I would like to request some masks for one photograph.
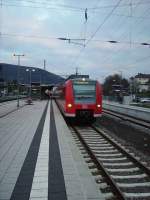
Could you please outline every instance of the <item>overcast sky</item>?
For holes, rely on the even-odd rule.
[[[89,74],[91,78],[97,79],[102,82],[106,76],[117,73],[127,78],[135,75],[138,73],[150,73],[150,46],[140,44],[143,43],[150,43],[150,0],[0,0],[0,62],[6,63],[17,64],[17,58],[13,57],[13,53],[26,55],[21,58],[21,65],[43,68],[44,58],[46,61],[46,69],[51,72],[61,75],[66,75],[74,73],[77,66],[78,72],[82,74]],[[57,38],[66,38],[71,39],[70,42],[63,40]],[[85,10],[87,7],[87,20],[85,17]],[[117,41],[117,43],[111,43],[108,41]]]

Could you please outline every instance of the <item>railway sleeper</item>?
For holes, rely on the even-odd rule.
[[[88,163],[88,168],[91,169],[96,169],[96,165],[93,163],[89,164]]]

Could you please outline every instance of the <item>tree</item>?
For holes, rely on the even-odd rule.
[[[117,93],[124,92],[128,92],[129,84],[128,80],[124,78],[122,80],[122,77],[120,75],[116,74],[112,75],[111,75],[107,77],[106,78],[103,85],[103,92],[105,96],[116,95]]]

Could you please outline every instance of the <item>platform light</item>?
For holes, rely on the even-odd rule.
[[[100,108],[102,106],[99,104],[97,104],[97,107]]]
[[[82,78],[82,81],[85,81],[85,78]]]
[[[71,108],[72,106],[73,105],[69,103],[67,106],[69,107],[67,108]]]

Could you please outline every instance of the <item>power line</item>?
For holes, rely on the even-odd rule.
[[[104,24],[110,17],[114,11],[119,5],[122,0],[119,0],[118,2],[113,8],[106,16],[102,22],[98,27],[87,41],[85,44],[85,46],[80,50],[78,55],[77,56],[75,63],[75,65],[77,61],[83,52],[88,43],[93,39],[96,34]]]
[[[68,6],[69,7],[65,6],[67,7],[62,6],[64,7],[55,5],[53,6],[48,6],[50,5],[45,6],[41,6],[27,5],[12,4],[8,4],[4,3],[6,4],[3,3],[3,6],[8,7],[21,7],[26,8],[41,9],[56,10],[62,10],[69,11],[78,12],[82,12],[86,9],[74,7],[70,7]]]
[[[76,63],[79,58],[83,52],[83,51],[85,47],[91,40],[93,41],[95,40],[92,40],[95,35],[101,27],[101,25],[103,25],[107,19],[111,16],[112,12],[117,8],[117,5],[121,2],[120,0],[114,9],[113,7],[113,11],[112,9],[111,13],[108,14],[104,20],[102,24],[100,24],[100,25],[93,34],[87,41],[85,44],[85,46],[81,49],[80,50],[76,57],[75,62]],[[140,43],[136,42],[131,42],[131,39],[130,42],[126,41],[122,42],[118,41],[114,41],[110,40],[111,41],[106,41],[104,42],[117,43],[122,43],[132,45],[130,44],[138,45],[149,46],[150,48],[150,43],[144,42],[138,42]],[[102,40],[96,40],[94,41],[98,41],[102,42]],[[138,3],[137,5],[139,5]]]
[[[3,6],[2,8],[3,4],[3,0],[0,0],[0,38],[1,40],[2,29],[3,31],[2,27],[3,21]]]
[[[104,24],[110,17],[114,11],[119,5],[122,0],[119,0],[118,2],[108,14],[104,19],[102,22],[91,36],[89,40],[87,41],[85,45],[87,46],[88,43],[93,39],[96,34],[101,28]]]
[[[149,20],[150,20],[150,17],[146,17],[140,16],[132,15],[132,18],[138,19]],[[128,15],[115,13],[113,14],[112,15],[112,16],[116,16],[121,17],[131,18],[131,15]],[[103,14],[105,14],[104,12]],[[101,14],[102,14],[102,13],[101,12]]]
[[[43,37],[34,35],[30,36],[13,34],[7,34],[3,33],[5,34],[2,33],[2,36],[15,37],[23,37],[30,38],[47,39],[51,39],[49,40],[55,39],[59,39],[56,37]],[[95,40],[93,39],[96,34],[95,32],[95,34],[92,39],[91,39],[91,38],[94,33],[87,39],[85,37],[85,41],[86,43],[89,39],[90,41],[88,42],[91,42],[91,40],[94,42],[94,41],[96,42],[100,41],[98,42],[104,42],[115,43],[113,44],[118,43],[129,44],[129,42],[127,41],[122,41],[110,40],[106,41],[100,40]],[[139,45],[140,44],[145,46],[146,44],[146,46],[149,45],[148,43],[144,42],[139,43],[135,42],[132,41],[132,43],[130,40],[131,44],[137,45],[135,44]],[[79,11],[79,12],[83,12],[84,14],[85,8],[82,8],[84,9]],[[80,38],[74,38],[76,39],[71,38],[73,39],[70,39],[70,41],[72,40],[76,40]],[[79,53],[79,55],[81,51],[85,49],[84,46]],[[88,11],[89,11],[89,12],[93,10],[91,9],[90,11],[90,7]],[[116,14],[112,13],[111,16],[115,15]],[[135,4],[137,5],[141,5],[141,3],[139,4]],[[72,8],[68,8],[66,9],[70,9]],[[132,18],[134,17],[132,14]],[[59,9],[62,9],[60,8],[62,7],[58,8]],[[88,44],[87,42],[86,46]],[[56,9],[57,9],[57,8],[53,8]],[[64,9],[66,8],[61,8]],[[120,7],[119,5],[118,7]],[[49,9],[51,9],[50,7]],[[82,9],[81,7],[80,9]],[[131,17],[130,15],[129,17]],[[71,43],[73,43],[72,41]]]
[[[85,47],[86,38],[87,34],[87,21],[85,21],[83,25],[84,26],[83,33],[84,43],[83,47]],[[78,59],[82,50],[81,48],[79,52],[77,55],[75,60],[72,65],[73,65],[76,60],[77,59]],[[102,0],[97,0],[94,6],[95,8],[100,4],[98,3]],[[81,36],[82,31],[80,34]],[[86,11],[87,11],[87,10],[86,9]]]
[[[125,69],[133,66],[136,65],[136,64],[144,61],[150,59],[150,56],[145,56],[147,57],[140,58],[135,60],[135,62],[127,65],[118,66],[120,67],[118,68],[123,67]],[[117,68],[116,67],[116,69],[117,69]]]
[[[33,4],[48,5],[56,6],[60,7],[69,8],[83,10],[85,9],[80,7],[64,4],[60,4],[56,3],[55,4],[52,2],[45,1],[47,2],[45,2],[28,0],[22,0],[21,3],[26,2],[24,3],[28,3],[31,4],[29,3]],[[20,0],[13,0],[13,1],[20,2]],[[10,1],[12,2],[12,0],[7,0],[5,0],[9,2]]]
[[[41,6],[27,5],[12,4],[5,3],[5,5],[3,2],[3,6],[6,7],[18,7],[27,8],[36,9],[40,9],[55,10],[62,10],[66,11],[79,12],[84,12],[85,8],[80,8],[65,6],[67,7],[58,6],[56,5],[52,6],[46,5],[48,6]]]
[[[147,46],[148,45],[150,47],[150,44],[149,43],[143,43],[143,42],[139,43],[138,42],[131,42],[131,40],[130,40],[130,43],[129,42],[124,42],[125,44],[131,44],[132,43],[132,44],[138,44],[138,45],[140,44],[140,45],[146,45]],[[112,41],[112,43],[121,43],[119,41],[116,42],[116,41]],[[139,6],[141,3],[138,3],[137,6]],[[79,58],[79,55],[78,55],[77,60]],[[83,53],[80,51],[79,53],[80,54],[80,52]],[[145,59],[142,59],[142,61]],[[93,40],[94,41],[94,40]],[[110,41],[111,42],[111,41]],[[122,43],[122,42],[121,42]]]
[[[93,9],[96,9],[98,6],[101,0],[97,0],[97,1],[94,6]]]
[[[89,40],[90,39],[78,38],[70,38],[60,37],[46,36],[30,35],[15,34],[13,33],[1,33],[1,37],[21,37],[26,38],[41,39],[46,40],[44,39],[53,40],[64,40],[70,42],[68,43],[76,44],[84,46],[84,44],[80,42],[84,41],[85,41],[85,42]],[[109,40],[104,40],[96,39],[94,40],[93,38],[92,42],[110,43],[115,44],[125,44],[129,45],[130,43],[129,41],[125,41]],[[132,41],[131,44],[136,45],[150,46],[150,43],[146,42],[136,42]]]
[[[79,9],[85,10],[85,8],[83,7],[79,7],[65,4],[61,4],[55,3],[55,4],[52,2],[48,1],[42,2],[44,1],[40,2],[42,1],[25,0],[22,0],[21,3],[24,2],[34,4],[40,4],[44,5],[42,4],[49,5],[54,5],[62,7]],[[92,10],[97,10],[103,8],[108,8],[113,7],[116,5],[114,4],[109,4],[111,5],[98,6],[94,5],[94,7],[87,7],[87,9]],[[120,7],[130,7],[131,3],[124,3],[119,6]],[[149,4],[150,2],[150,1],[142,1],[141,3],[140,1],[140,5],[147,4]],[[12,2],[13,1],[20,2],[20,0],[6,0],[4,0],[9,2],[10,1]],[[134,6],[138,5],[137,4],[139,5],[139,3],[133,3],[131,4]],[[98,2],[102,0],[98,0],[97,4],[100,3]]]
[[[98,10],[104,8],[110,8],[116,6],[114,5],[109,5],[105,6],[102,6],[94,8],[87,8],[90,10]],[[140,3],[132,3],[133,6],[136,6],[137,4],[140,5],[150,4],[150,1],[143,1],[139,4]],[[117,7],[130,7],[131,4],[129,3],[125,3],[127,4],[122,4]]]
[[[40,39],[45,39],[54,40],[59,38],[55,37],[45,36],[31,35],[27,35],[12,33],[1,33],[1,36],[5,36],[8,37],[6,36],[11,37],[20,37],[27,38]]]
[[[121,52],[121,51],[124,47],[124,46],[120,48],[119,48],[117,52],[116,51],[114,55],[114,51],[113,54],[111,57],[115,55],[116,56],[119,55],[117,54]],[[106,60],[108,62],[109,59],[110,61],[110,55],[108,54],[105,56],[105,60],[103,61],[105,64]],[[137,9],[140,4],[143,0],[140,0],[137,4],[135,8],[133,9]],[[123,32],[125,33],[121,35],[121,37],[122,39],[122,35],[125,39],[127,36],[128,36],[126,32]],[[124,26],[125,23],[124,22],[120,23]],[[150,10],[148,9],[147,9],[148,11]],[[128,52],[127,52],[128,54],[130,53]],[[137,19],[136,21],[138,21]],[[138,22],[138,24],[139,24],[139,23]],[[125,37],[124,36],[125,34]],[[141,41],[141,43],[142,43],[142,42]],[[134,44],[135,46],[135,43]],[[112,58],[111,59],[112,61]],[[120,40],[121,40],[121,39],[120,39]]]
[[[52,5],[57,7],[53,7],[37,6],[25,5],[13,4],[9,4],[3,3],[3,6],[12,7],[24,7],[28,8],[47,9],[58,10],[62,9],[67,11],[67,9],[76,12],[84,12],[85,8],[81,7],[77,7],[69,5],[58,4],[54,4]],[[92,7],[86,8],[90,11],[95,10],[111,8],[115,7],[115,5],[106,5],[108,6],[103,6],[91,8]],[[43,6],[43,3],[40,2],[26,1],[25,2],[29,3],[29,2],[35,5],[36,4],[40,4],[40,5],[42,4]],[[130,7],[130,4],[122,4],[117,7]],[[150,4],[150,1],[148,1],[144,2],[146,1],[142,2],[141,1],[140,5]],[[48,6],[51,4],[44,3],[45,4],[44,5]],[[134,6],[135,6],[138,4],[136,3],[131,4]],[[5,2],[9,2],[9,0],[5,0]],[[18,0],[14,0],[16,1]],[[12,0],[11,1],[12,3]]]

